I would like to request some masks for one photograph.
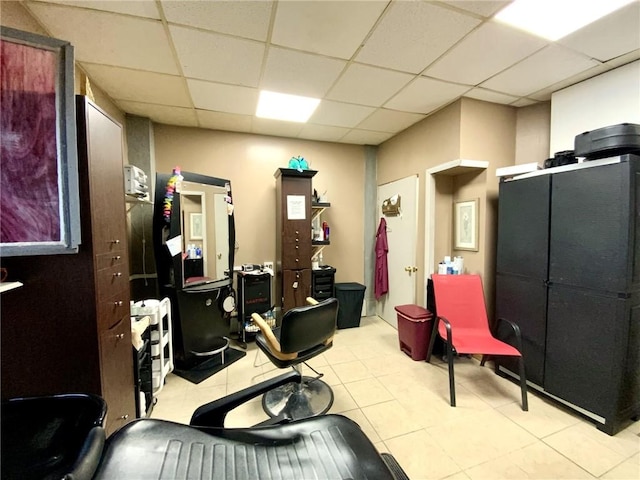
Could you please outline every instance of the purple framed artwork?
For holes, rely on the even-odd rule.
[[[80,241],[79,204],[74,97],[74,78],[73,47],[67,42],[3,27],[0,30],[0,152],[0,256],[41,255],[77,252]]]

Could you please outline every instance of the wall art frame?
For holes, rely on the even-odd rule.
[[[1,157],[0,226],[0,256],[43,255],[77,253],[81,239],[74,89],[74,48],[69,42],[1,26],[0,31],[0,47],[2,51],[2,62],[0,92],[2,106],[0,130]]]
[[[472,200],[456,201],[454,204],[454,250],[479,251],[479,199],[470,199]]]

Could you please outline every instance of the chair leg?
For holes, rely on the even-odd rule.
[[[453,408],[456,406],[455,387],[454,371],[453,358],[453,348],[449,342],[447,345],[447,356],[449,375],[450,399],[450,404]]]
[[[490,356],[483,354],[480,364],[480,366],[484,366],[486,361],[490,358],[488,357]]]
[[[433,319],[433,325],[426,357],[425,361],[430,364],[430,359],[432,354],[435,343],[436,335],[438,335],[438,324],[439,318],[437,317]]]
[[[521,355],[519,358],[519,371],[520,381],[522,400],[522,411],[528,411],[527,389],[525,371],[524,360]]]

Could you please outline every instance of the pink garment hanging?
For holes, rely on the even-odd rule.
[[[375,254],[376,252],[375,277],[375,297],[378,301],[384,294],[388,293],[388,269],[387,256],[388,248],[387,233],[386,220],[381,218],[376,237]]]

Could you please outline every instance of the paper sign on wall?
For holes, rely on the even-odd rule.
[[[287,220],[306,220],[306,210],[305,195],[287,195]]]

